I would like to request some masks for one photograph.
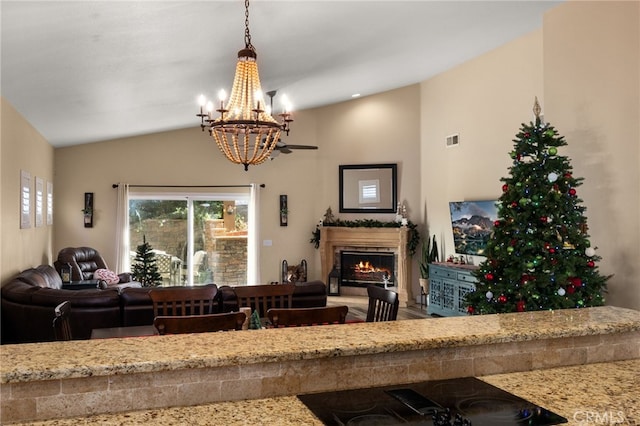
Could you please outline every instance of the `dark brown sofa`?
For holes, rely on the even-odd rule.
[[[29,269],[22,272],[1,288],[2,331],[1,344],[54,341],[52,324],[55,306],[65,301],[71,301],[71,330],[74,339],[90,339],[92,329],[140,325],[152,325],[154,320],[152,302],[148,294],[151,288],[117,288],[70,290],[62,289],[61,277],[51,265],[41,265],[36,268]],[[217,299],[215,309],[218,310]]]
[[[67,300],[71,302],[71,330],[74,339],[89,339],[92,329],[125,326],[152,325],[154,319],[152,302],[148,294],[151,288],[120,288],[70,290],[62,289],[62,282],[59,274],[51,265],[42,265],[22,272],[1,288],[2,333],[0,339],[2,344],[53,341],[54,337],[52,325],[55,306]],[[315,307],[326,306],[327,296],[325,284],[319,280],[310,282],[297,283],[293,296],[293,307]],[[233,287],[223,286],[218,288],[214,305],[214,312],[227,312],[238,310],[237,299]]]
[[[92,328],[103,328],[121,326],[120,298],[117,289],[63,290],[61,278],[54,268],[48,265],[41,266],[23,271],[2,287],[1,291],[2,343],[20,343],[50,341],[54,340],[52,324],[55,306],[67,300],[71,302],[71,328],[74,339],[89,339]]]

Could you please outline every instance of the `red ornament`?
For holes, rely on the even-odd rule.
[[[516,310],[519,312],[524,312],[525,310],[525,302],[521,300],[516,303]]]
[[[574,188],[571,188],[568,192],[571,196],[575,196],[577,192]]]
[[[575,287],[580,287],[582,284],[582,282],[580,278],[578,277],[572,277],[570,278],[569,279],[570,283]]]
[[[475,310],[473,306],[468,306],[467,311],[468,314],[473,314]]]
[[[532,280],[532,276],[531,276],[527,274],[523,274],[521,278],[521,282],[522,284],[526,284],[528,281]]]
[[[542,216],[541,218],[540,216],[540,221],[543,223],[547,223],[548,219],[546,216]]]
[[[497,221],[494,221],[494,225],[495,227],[499,227],[501,223],[499,220],[495,220]]]
[[[575,291],[575,287],[573,285],[569,285],[568,287],[567,285],[566,292],[569,294],[573,294]]]
[[[554,254],[556,252],[555,248],[551,247],[550,249],[549,247],[549,253]]]
[[[591,260],[590,259],[587,263],[587,265],[589,268],[593,268],[595,266],[595,262]]]
[[[503,192],[507,192],[508,190],[508,186],[507,184],[503,184],[502,187]]]
[[[516,239],[512,239],[511,241],[510,239],[510,244],[511,246],[515,246],[517,244],[517,240]]]
[[[524,135],[525,138],[529,138],[530,137],[530,133],[529,132],[525,132]]]
[[[494,279],[494,275],[491,273],[487,273],[486,275],[485,273],[485,278],[489,281],[493,281]]]
[[[563,176],[564,176],[564,178],[568,179],[572,178],[572,174],[570,172],[566,172]]]
[[[507,302],[507,297],[504,295],[500,295],[497,299],[498,302],[503,304]]]
[[[518,203],[514,201],[514,202],[511,203],[511,207],[514,208],[518,206]]]

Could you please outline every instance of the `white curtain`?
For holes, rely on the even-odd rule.
[[[250,196],[248,225],[249,229],[249,237],[247,250],[248,268],[247,284],[252,285],[261,284],[260,270],[259,265],[259,246],[258,242],[260,241],[259,228],[260,184],[252,183]]]
[[[118,185],[116,223],[116,273],[130,272],[130,262],[129,223],[129,216],[128,212],[129,198],[129,184],[119,183]]]

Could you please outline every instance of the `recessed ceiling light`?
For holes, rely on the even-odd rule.
[[[359,93],[355,93],[354,95],[353,93],[351,97],[354,98],[360,97],[362,95]]]

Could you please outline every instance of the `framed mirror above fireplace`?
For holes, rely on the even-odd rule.
[[[344,213],[392,213],[396,212],[397,196],[397,164],[368,164],[364,165],[339,165],[339,212]]]

